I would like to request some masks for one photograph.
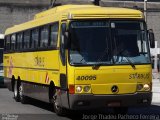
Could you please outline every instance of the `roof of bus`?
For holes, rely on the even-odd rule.
[[[45,11],[37,14],[35,15],[34,19],[28,22],[13,26],[13,27],[7,29],[5,33],[6,35],[14,33],[28,29],[36,27],[42,25],[51,23],[64,19],[82,19],[103,18],[139,18],[139,19],[143,18],[143,15],[141,11],[132,9],[124,8],[103,7],[92,5],[62,5],[64,6],[59,6]]]

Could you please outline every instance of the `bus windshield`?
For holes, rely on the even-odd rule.
[[[148,47],[147,34],[145,24],[143,21],[127,21],[121,20],[109,21],[105,20],[93,21],[89,20],[91,21],[75,21],[71,22],[70,27],[70,46],[69,51],[70,57],[69,55],[70,64],[73,65],[85,65],[100,64],[104,65],[121,64],[130,64],[129,62],[133,63],[134,64],[145,64],[150,63],[149,46]]]

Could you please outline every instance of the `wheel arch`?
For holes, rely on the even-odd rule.
[[[12,74],[11,83],[11,87],[12,93],[14,90],[14,86],[16,79],[17,78],[13,75]],[[18,86],[19,85],[21,81],[20,76],[18,76],[17,81]]]
[[[15,81],[16,80],[14,75],[12,75],[11,82],[11,91],[13,92],[14,91],[14,87]]]
[[[49,91],[48,94],[50,103],[51,102],[54,94],[54,89],[55,91],[56,87],[53,81],[51,80],[50,84],[49,85]]]

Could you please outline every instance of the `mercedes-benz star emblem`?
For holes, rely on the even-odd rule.
[[[118,91],[118,86],[114,85],[114,87],[113,85],[111,89],[112,93],[118,93],[119,89]]]

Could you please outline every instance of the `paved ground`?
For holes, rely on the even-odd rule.
[[[67,120],[67,118],[59,117],[53,112],[52,113],[52,108],[49,104],[35,100],[30,100],[29,104],[22,104],[19,102],[15,102],[15,100],[13,98],[13,93],[7,90],[9,89],[6,88],[0,88],[0,120],[8,120],[10,119],[5,119],[5,117],[14,118],[18,117],[18,120],[52,120]],[[17,119],[13,119],[13,120],[17,120]]]
[[[160,103],[160,79],[153,79],[153,86],[152,90],[153,94],[152,102],[155,104],[159,103],[158,104]]]
[[[152,106],[151,106],[147,108],[139,107],[141,108],[130,108],[128,114],[128,116],[122,116],[120,115],[116,116],[112,115],[113,112],[109,109],[104,110],[103,112],[95,110],[96,111],[86,111],[72,112],[69,114],[63,117],[60,117],[55,114],[52,110],[52,109],[51,105],[46,103],[35,100],[33,100],[28,104],[26,104],[24,105],[18,102],[15,102],[13,98],[13,93],[7,90],[9,89],[5,88],[0,88],[0,120],[82,120],[80,119],[86,120],[90,120],[90,119],[94,120],[99,119],[97,120],[104,119],[108,119],[112,118],[113,119],[116,117],[120,119],[128,119],[125,117],[131,117],[135,119],[160,119],[160,83],[159,79],[154,79],[153,82],[153,97]]]

